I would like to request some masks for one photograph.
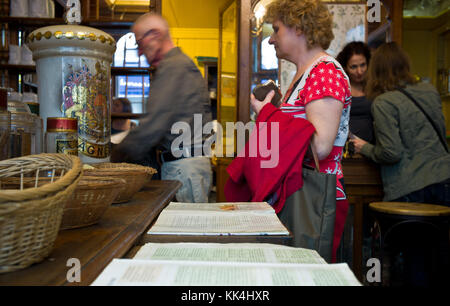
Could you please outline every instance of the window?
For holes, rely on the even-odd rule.
[[[125,97],[129,99],[132,105],[132,113],[144,113],[147,98],[149,94],[150,84],[150,79],[148,75],[118,75],[115,79],[115,91],[114,93],[115,97]],[[145,56],[139,56],[136,41],[133,33],[127,33],[119,39],[114,57],[114,62],[113,67],[142,68],[148,68],[149,66]]]

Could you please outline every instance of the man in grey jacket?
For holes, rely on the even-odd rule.
[[[207,202],[212,182],[212,171],[209,157],[203,156],[202,145],[206,135],[203,134],[203,126],[211,120],[210,100],[205,81],[200,72],[191,59],[184,54],[181,49],[175,46],[170,36],[169,27],[165,19],[159,15],[152,13],[147,13],[138,18],[132,28],[138,45],[139,55],[145,55],[150,65],[157,69],[151,79],[151,85],[147,107],[147,113],[141,119],[138,127],[134,128],[120,144],[114,148],[111,157],[112,162],[128,162],[155,166],[153,153],[157,148],[161,163],[161,178],[165,180],[180,180],[183,185],[177,193],[176,197],[179,202]]]

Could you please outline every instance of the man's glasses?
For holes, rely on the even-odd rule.
[[[151,29],[149,30],[138,40],[136,40],[136,45],[137,43],[138,47],[141,47],[141,44],[144,39],[148,36],[154,33],[156,33],[156,30],[155,29]]]

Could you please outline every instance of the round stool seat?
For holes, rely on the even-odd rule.
[[[439,205],[418,203],[404,202],[374,202],[369,205],[370,209],[379,212],[395,215],[421,216],[427,217],[450,216],[450,207],[443,206]]]
[[[395,285],[432,286],[444,283],[449,271],[450,247],[449,235],[450,225],[450,207],[432,204],[405,202],[374,202],[369,204],[373,220],[372,243],[372,258],[380,258],[383,269],[383,278],[382,285]]]

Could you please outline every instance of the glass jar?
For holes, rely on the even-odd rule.
[[[33,118],[31,114],[23,113],[11,113],[11,120],[10,143],[10,158],[20,157],[32,154],[33,133],[34,129]]]
[[[9,147],[10,139],[11,113],[7,111],[3,111],[1,112],[0,113],[0,160],[4,160],[9,158]]]
[[[31,121],[32,125],[31,134],[31,154],[39,154],[40,138],[39,118],[40,117],[35,114],[30,114]]]
[[[39,154],[44,152],[44,137],[43,124],[43,120],[41,117],[37,116],[36,115],[35,120],[36,137],[35,146],[35,154]]]
[[[78,155],[78,128],[77,119],[72,118],[47,117],[47,129],[45,137],[45,145],[47,153],[60,153],[74,155]]]

